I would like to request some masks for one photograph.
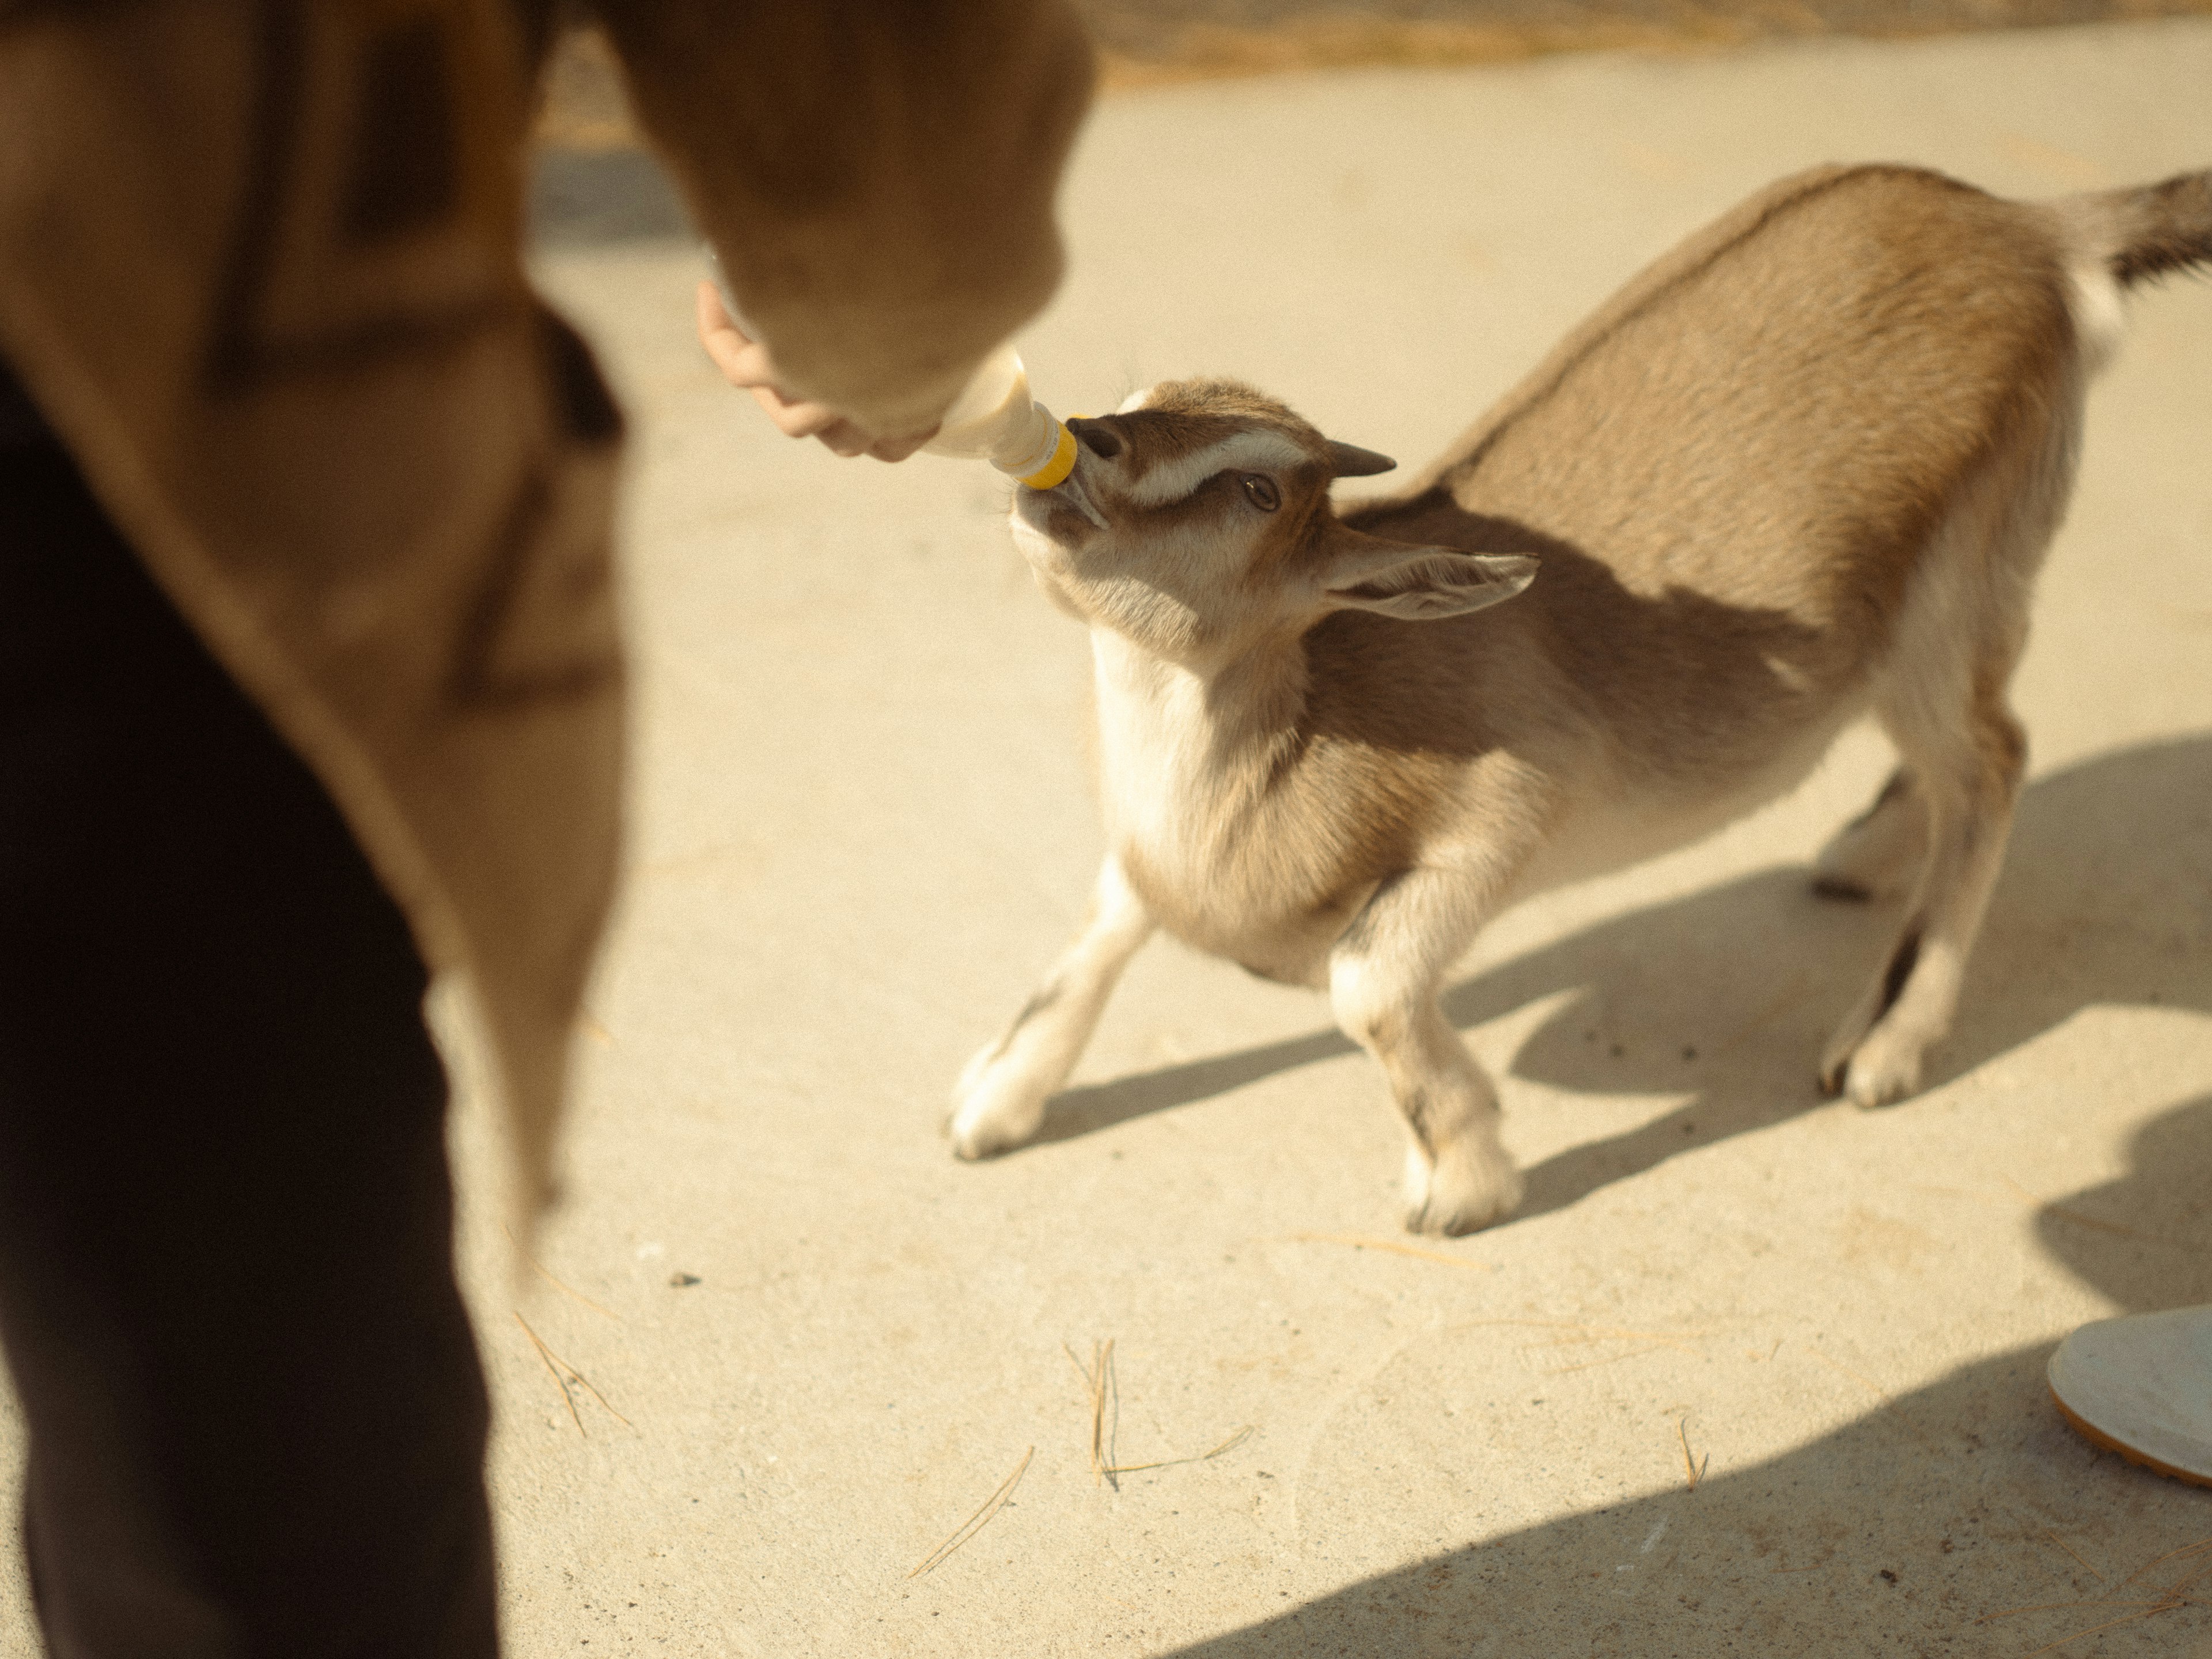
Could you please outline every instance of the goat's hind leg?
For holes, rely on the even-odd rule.
[[[1416,869],[1386,883],[1370,901],[1332,952],[1328,977],[1333,1009],[1342,1029],[1374,1056],[1383,1070],[1409,1135],[1406,1169],[1407,1226],[1411,1231],[1447,1235],[1467,1233],[1505,1218],[1518,1206],[1524,1188],[1522,1176],[1498,1138],[1499,1105],[1495,1090],[1443,1012],[1438,999],[1443,977],[1489,915],[1488,884],[1456,872]]]
[[[1967,961],[2003,858],[2027,755],[2024,732],[2003,700],[2003,686],[2017,650],[2007,641],[1966,664],[1949,714],[1905,698],[1884,709],[1884,719],[1905,754],[1923,807],[1928,851],[1917,891],[1886,963],[1832,1038],[1821,1064],[1821,1086],[1863,1107],[1880,1106],[1912,1093],[1920,1086],[1925,1053],[1950,1030]]]
[[[1970,953],[2002,864],[2026,763],[2026,735],[2006,701],[2007,686],[2025,647],[2033,576],[2043,560],[2070,490],[2081,410],[2077,386],[2024,446],[1989,463],[1923,550],[1907,594],[1875,706],[1917,798],[1925,839],[1924,861],[1899,933],[1886,963],[1832,1040],[1820,1065],[1821,1085],[1866,1108],[1896,1101],[1920,1087],[1925,1052],[1949,1032]],[[1880,801],[1864,825],[1874,832],[1882,816]]]
[[[955,1086],[953,1109],[947,1126],[957,1155],[966,1159],[984,1158],[1028,1143],[1042,1126],[1047,1100],[1064,1084],[1095,1028],[1097,1018],[1128,959],[1154,932],[1155,922],[1110,853],[1101,866],[1086,927],[1054,966],[1003,1036],[973,1056]]]

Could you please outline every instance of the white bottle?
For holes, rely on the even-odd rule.
[[[1068,477],[1076,460],[1073,434],[1043,405],[1031,398],[1023,360],[1011,346],[1002,346],[984,361],[942,418],[938,432],[923,447],[930,453],[960,458],[984,459],[1030,489],[1053,489]]]
[[[1002,346],[981,363],[940,420],[938,431],[923,447],[927,452],[957,458],[985,459],[1028,488],[1046,490],[1063,482],[1073,471],[1077,449],[1072,433],[1043,405],[1031,398],[1024,362],[1010,346]],[[720,261],[711,246],[702,246],[709,271],[731,319],[745,327]]]

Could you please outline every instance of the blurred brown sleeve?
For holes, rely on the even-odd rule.
[[[634,106],[718,252],[746,322],[766,341],[789,387],[884,434],[917,430],[934,422],[981,357],[1044,305],[1061,275],[1062,251],[1052,210],[1058,181],[1095,74],[1089,40],[1065,0],[598,0],[598,9],[625,68]]]

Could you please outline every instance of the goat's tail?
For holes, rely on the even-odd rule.
[[[2123,291],[2172,273],[2212,268],[2212,171],[2176,176],[2159,184],[2094,196],[2082,203],[2093,212],[2093,249]]]

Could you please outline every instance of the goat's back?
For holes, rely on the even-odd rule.
[[[1879,167],[1823,169],[1780,182],[1692,237],[1632,281],[1403,494],[1346,514],[1361,529],[1402,540],[1540,555],[1544,567],[1528,592],[1489,613],[1419,629],[1383,646],[1384,622],[1334,617],[1308,642],[1320,678],[1368,679],[1367,656],[1395,659],[1393,678],[1433,678],[1403,659],[1437,653],[1482,683],[1480,701],[1553,699],[1618,731],[1668,770],[1698,775],[1802,725],[1811,708],[1841,699],[1881,653],[1902,605],[1917,556],[1984,465],[2039,448],[2076,373],[2065,240],[2050,209],[2002,201],[1929,172]],[[1522,685],[1500,684],[1497,657],[1510,660]],[[1420,700],[1446,723],[1455,698]],[[1328,701],[1369,704],[1372,691],[1356,688]]]
[[[2065,250],[2049,209],[2003,201],[1935,173],[1888,166],[1803,173],[1765,191],[1654,264],[1571,337],[1431,472],[1463,510],[1522,524],[1598,559],[1640,593],[1684,585],[1720,603],[1783,608],[1825,623],[1868,593],[1887,593],[1975,461],[2008,433],[2044,416],[2073,364]]]

